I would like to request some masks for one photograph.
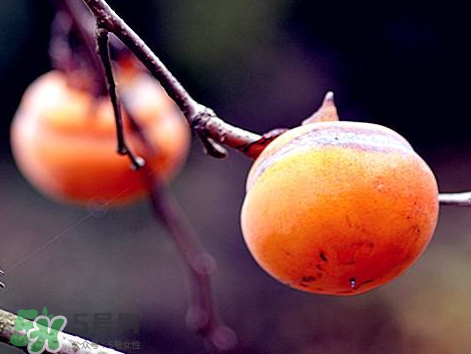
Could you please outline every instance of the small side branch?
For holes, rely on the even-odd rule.
[[[59,342],[62,343],[62,348],[55,354],[124,354],[122,353],[109,348],[104,347],[98,344],[93,343],[83,338],[59,332],[58,337]],[[15,324],[17,316],[4,310],[0,309],[0,342],[13,346],[10,342],[11,335],[16,333],[15,328]],[[18,347],[18,349],[28,354],[27,347]],[[45,327],[43,333],[48,333],[48,331]],[[37,327],[42,327],[40,323]]]
[[[217,353],[231,349],[237,344],[236,334],[222,322],[213,304],[210,276],[215,266],[213,258],[207,253],[202,248],[188,221],[171,194],[165,184],[155,179],[151,193],[151,200],[156,217],[163,225],[173,240],[188,268],[190,274],[193,292],[191,304],[187,314],[187,324],[204,338],[206,344],[212,353]]]
[[[471,207],[471,190],[470,192],[452,193],[441,193],[439,196],[439,200],[440,204],[444,205],[457,206],[462,206]]]
[[[107,81],[108,90],[114,113],[117,131],[117,152],[121,155],[127,155],[131,161],[133,169],[139,169],[144,165],[144,161],[141,157],[134,155],[127,145],[125,140],[124,133],[123,120],[121,110],[121,106],[118,94],[109,52],[109,34],[107,30],[102,28],[98,28],[96,33],[97,43],[97,48],[104,70]]]

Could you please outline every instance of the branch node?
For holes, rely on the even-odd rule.
[[[197,254],[194,259],[192,265],[196,272],[203,275],[209,275],[213,273],[216,267],[216,264],[214,259],[209,253],[205,252],[200,252],[202,253]]]
[[[203,328],[207,326],[209,320],[207,311],[203,307],[199,306],[192,306],[188,308],[187,313],[185,318],[185,322],[187,326],[191,331],[198,332],[202,330]]]
[[[217,158],[225,158],[228,154],[227,150],[210,136],[207,126],[211,119],[218,119],[218,118],[214,111],[211,109],[202,105],[198,104],[198,108],[191,121],[191,126],[198,135],[202,142],[206,153],[211,156]],[[220,140],[223,141],[224,139],[224,135],[223,133]]]
[[[237,340],[237,335],[233,330],[226,326],[220,326],[215,328],[211,336],[211,340],[215,347],[220,351],[225,351],[233,349],[237,344],[238,338]]]

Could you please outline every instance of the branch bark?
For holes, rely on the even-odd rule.
[[[59,331],[58,338],[62,345],[61,351],[56,352],[56,354],[124,354],[122,353],[109,348],[104,347],[98,344],[93,343],[83,338],[60,332]],[[10,342],[11,335],[18,332],[14,329],[17,316],[4,310],[0,309],[0,342],[13,346]],[[88,348],[82,348],[81,343],[88,343]],[[17,347],[18,349],[28,353],[25,347]],[[39,328],[42,325],[38,325]]]
[[[121,40],[146,67],[150,72],[161,84],[180,109],[185,116],[189,124],[195,131],[202,141],[208,153],[214,157],[220,158],[226,156],[226,151],[222,145],[237,149],[249,157],[256,158],[268,143],[267,139],[259,135],[231,125],[217,116],[213,110],[197,102],[191,96],[175,77],[146,44],[114,11],[104,0],[81,0],[88,6],[95,18],[97,26],[113,34]]]
[[[202,336],[210,352],[217,353],[231,349],[237,344],[237,337],[234,331],[223,323],[216,310],[212,296],[210,276],[214,269],[215,263],[212,257],[202,248],[197,237],[183,212],[165,184],[154,178],[151,194],[151,201],[156,216],[172,238],[188,269],[192,286],[192,300],[186,316],[187,325]]]
[[[97,25],[106,29],[117,36],[136,56],[162,85],[184,114],[188,122],[202,140],[208,153],[215,157],[223,157],[227,154],[221,145],[237,149],[250,158],[256,158],[271,141],[284,131],[279,129],[278,134],[270,132],[261,136],[231,125],[217,116],[213,110],[196,102],[174,76],[138,35],[124,22],[104,0],[81,0],[88,6],[95,18]],[[471,206],[471,192],[449,194],[445,193],[439,195],[439,202],[443,205]],[[332,101],[332,94],[328,93],[325,101]],[[336,116],[336,112],[331,113]]]
[[[212,353],[219,353],[233,348],[237,343],[237,336],[235,332],[224,324],[214,304],[211,285],[211,274],[215,267],[215,262],[211,255],[204,249],[185,215],[165,182],[161,181],[154,171],[145,166],[145,175],[148,179],[149,187],[149,195],[155,218],[165,229],[175,245],[188,270],[192,295],[186,318],[186,322],[189,327],[203,338],[207,348]],[[123,105],[133,130],[141,141],[146,151],[146,158],[153,158],[159,152],[151,142],[144,130],[127,106],[124,100]]]

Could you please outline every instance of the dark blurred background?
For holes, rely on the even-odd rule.
[[[404,135],[433,168],[443,191],[471,189],[471,118],[468,112],[470,88],[469,14],[465,2],[449,0],[446,4],[426,1],[360,2],[289,0],[190,1],[110,0],[111,4],[150,45],[198,100],[212,107],[227,121],[260,133],[280,126],[293,127],[317,108],[326,90],[333,90],[342,119],[374,122],[388,126]],[[36,77],[49,70],[48,37],[54,10],[47,0],[1,0],[0,5],[0,149],[0,267],[8,270],[3,279],[9,287],[0,293],[0,307],[14,311],[47,306],[49,313],[66,315],[72,323],[73,314],[85,313],[90,330],[87,336],[97,341],[139,340],[142,348],[132,353],[204,353],[200,340],[184,326],[188,289],[184,268],[171,242],[153,220],[146,203],[93,216],[86,210],[52,202],[39,195],[21,176],[13,163],[9,146],[9,126],[24,89]],[[200,237],[219,263],[214,279],[216,301],[226,322],[238,332],[240,343],[239,353],[468,353],[471,340],[471,210],[450,207],[442,208],[437,232],[427,251],[411,270],[387,286],[358,297],[342,298],[305,294],[286,287],[272,279],[256,265],[244,245],[239,224],[239,213],[244,195],[244,181],[251,162],[234,152],[223,162],[204,156],[199,143],[195,141],[187,165],[172,186]],[[127,337],[114,333],[105,337],[92,328],[93,314],[103,312],[140,314],[140,334]],[[0,345],[0,353],[17,353],[15,349]],[[69,324],[66,330],[73,332],[75,327]]]

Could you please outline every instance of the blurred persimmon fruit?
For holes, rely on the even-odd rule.
[[[131,171],[129,158],[116,154],[116,131],[114,115],[108,95],[97,97],[88,90],[71,84],[71,77],[60,71],[51,71],[40,77],[27,88],[11,126],[11,141],[14,158],[21,172],[31,184],[44,194],[55,199],[82,204],[98,201],[112,205],[120,205],[135,201],[146,195],[149,190],[149,175],[155,173],[158,179],[168,180],[177,173],[186,158],[189,146],[190,134],[184,118],[159,84],[145,72],[133,70],[122,70],[118,77],[120,94],[128,111],[141,126],[152,146],[151,153],[141,141],[124,113],[125,135],[131,150],[146,159],[146,168],[136,171]]]

